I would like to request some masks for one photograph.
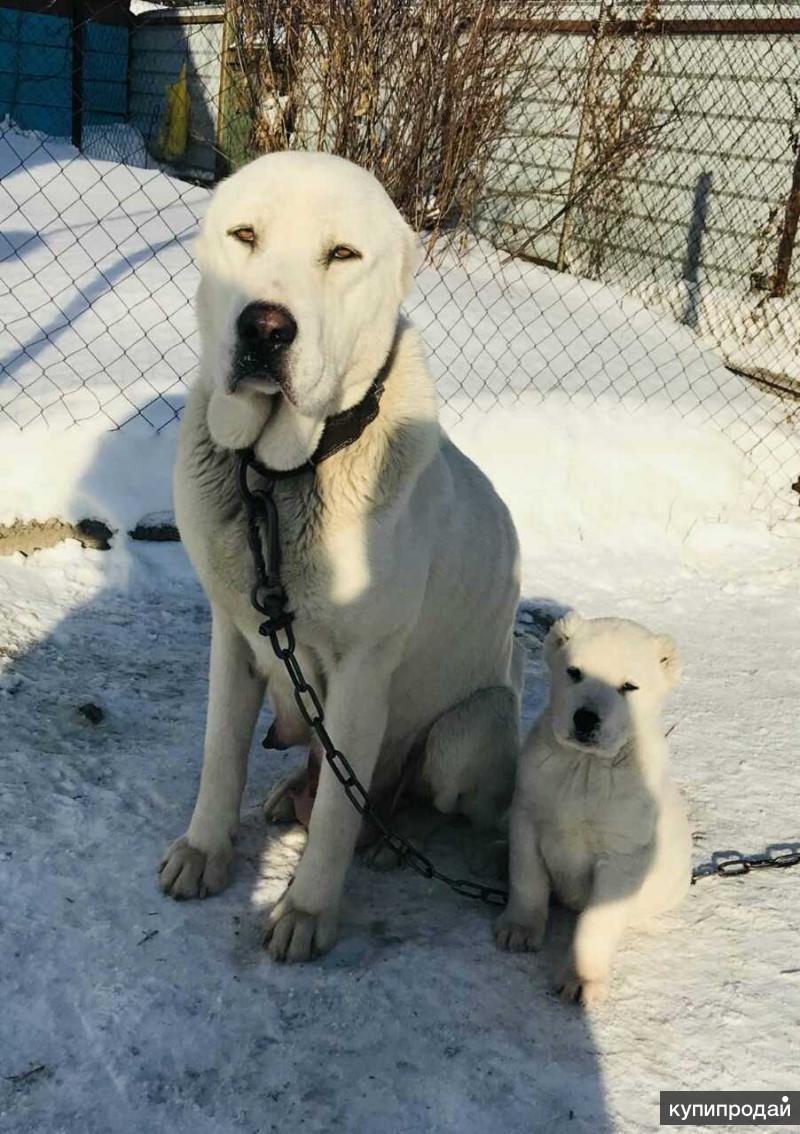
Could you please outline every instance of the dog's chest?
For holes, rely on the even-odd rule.
[[[556,803],[557,813],[551,816],[548,825],[562,841],[583,847],[589,855],[624,853],[649,840],[655,828],[655,809],[644,796],[634,799],[629,796],[615,798],[566,792],[561,802]]]
[[[296,637],[334,654],[345,646],[347,637],[363,617],[370,590],[366,540],[357,516],[342,517],[339,522],[317,494],[313,477],[307,476],[294,481],[278,482],[274,490],[281,555],[280,575],[295,622]],[[203,459],[203,448],[194,449],[189,465],[181,471],[180,512],[191,514],[190,522],[179,521],[187,550],[213,603],[219,602],[230,612],[243,634],[270,654],[267,642],[258,636],[258,626],[262,620],[248,599],[255,579],[255,568],[248,542],[244,508],[237,489],[234,456],[216,452],[213,458]],[[261,525],[262,542],[267,534]]]
[[[657,805],[647,787],[631,768],[620,769],[598,765],[590,760],[551,760],[544,762],[537,792],[537,816],[542,852],[558,889],[568,904],[580,906],[597,860],[610,856],[629,854],[653,841],[656,827]]]
[[[285,493],[277,498],[278,530],[280,545],[280,580],[287,596],[287,607],[294,615],[296,635],[300,638],[315,633],[320,623],[330,627],[335,623],[331,608],[331,579],[333,568],[324,537],[323,525],[311,501],[293,499]],[[255,576],[255,565],[248,541],[244,517],[241,511],[234,520],[210,532],[208,548],[209,563],[217,584],[230,588],[232,583],[239,595],[249,595]],[[264,526],[259,525],[263,546],[268,541]],[[252,621],[260,621],[260,616],[252,610]],[[302,508],[307,508],[307,518],[302,517]]]

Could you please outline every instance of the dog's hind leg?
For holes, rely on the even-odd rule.
[[[514,690],[507,686],[494,686],[477,691],[442,715],[431,728],[426,741],[425,756],[420,778],[421,793],[430,797],[437,810],[447,814],[463,814],[479,827],[496,827],[510,804],[520,743],[519,700]]]
[[[269,673],[267,692],[274,716],[263,743],[265,748],[284,750],[297,746],[308,746],[311,741],[311,731],[298,710],[291,685],[283,667],[273,666]],[[265,820],[272,823],[287,823],[297,821],[296,794],[301,791],[308,778],[308,766],[303,762],[278,780],[271,789],[262,806]]]
[[[288,823],[297,821],[297,816],[294,799],[294,793],[301,790],[306,782],[308,775],[307,767],[304,762],[296,767],[276,782],[270,791],[262,806],[264,817],[268,823]]]
[[[267,693],[274,717],[264,741],[264,747],[279,750],[285,750],[291,747],[309,745],[311,738],[310,729],[299,712],[288,677],[282,666],[272,665],[268,676]]]
[[[601,1003],[606,999],[613,957],[633,912],[635,898],[649,869],[652,847],[646,846],[626,855],[612,855],[595,864],[590,900],[577,919],[572,946],[572,962],[561,983],[561,996],[567,1000],[578,1000],[587,1007]]]
[[[427,840],[450,821],[431,807],[416,801],[403,810],[389,817],[388,822],[392,830],[408,840],[418,849],[424,851]],[[400,868],[403,864],[403,857],[381,840],[374,840],[362,849],[362,860],[368,868],[378,871],[387,871]]]

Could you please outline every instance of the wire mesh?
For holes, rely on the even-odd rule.
[[[190,242],[215,182],[258,152],[281,146],[333,149],[372,167],[422,235],[429,252],[407,309],[423,333],[447,417],[525,396],[563,398],[587,408],[614,403],[631,411],[661,405],[699,425],[713,423],[749,455],[766,503],[792,507],[800,466],[800,253],[793,258],[800,207],[800,86],[796,65],[800,36],[800,3],[713,3],[678,0],[509,2],[492,6],[488,50],[460,48],[485,5],[465,0],[423,0],[409,5],[350,5],[345,36],[314,18],[315,0],[228,0],[228,4],[155,4],[123,0],[0,0],[0,215],[2,222],[0,413],[14,425],[63,427],[101,416],[116,428],[140,417],[158,430],[177,418],[199,351],[191,304],[196,282]],[[441,71],[422,82],[396,43],[442,55]],[[416,86],[429,104],[421,111],[409,94]],[[443,31],[433,19],[464,17]]]

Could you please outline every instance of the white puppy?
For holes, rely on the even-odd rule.
[[[661,712],[664,698],[680,677],[677,649],[669,636],[652,634],[634,622],[613,618],[586,620],[571,612],[553,625],[545,642],[545,655],[551,674],[551,700],[527,740],[520,763],[511,814],[509,905],[494,925],[497,945],[513,951],[538,949],[544,937],[551,887],[563,904],[581,912],[576,926],[570,968],[563,981],[563,995],[588,1005],[605,1000],[613,956],[625,928],[633,922],[673,906],[684,896],[690,882],[690,834],[682,801],[668,771]]]

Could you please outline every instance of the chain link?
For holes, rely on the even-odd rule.
[[[288,597],[280,579],[281,554],[277,509],[273,496],[274,482],[265,477],[266,470],[256,461],[250,449],[238,453],[237,480],[245,509],[248,543],[252,554],[256,580],[251,592],[252,605],[265,619],[258,631],[269,639],[276,657],[283,662],[291,682],[299,712],[321,745],[326,761],[357,812],[376,828],[383,844],[390,848],[404,864],[425,878],[438,880],[460,895],[494,906],[504,906],[508,897],[506,889],[469,880],[453,878],[438,870],[430,860],[404,836],[387,825],[371,804],[368,794],[345,755],[335,747],[325,727],[324,710],[316,690],[305,678],[295,652],[296,641],[292,625],[293,615],[288,609]],[[769,845],[763,853],[745,854],[735,851],[714,852],[710,861],[692,868],[691,882],[713,875],[728,877],[747,874],[753,869],[771,867],[786,868],[800,863],[800,842]],[[255,490],[249,485],[248,470],[256,467],[265,483]],[[266,556],[262,542],[262,524],[266,539]]]
[[[695,866],[692,871],[692,885],[699,879],[716,875],[722,877],[730,877],[748,874],[753,869],[774,867],[779,868],[786,868],[800,863],[800,843],[782,843],[769,845],[764,852],[747,854],[736,851],[723,851],[715,852],[709,861]]]

